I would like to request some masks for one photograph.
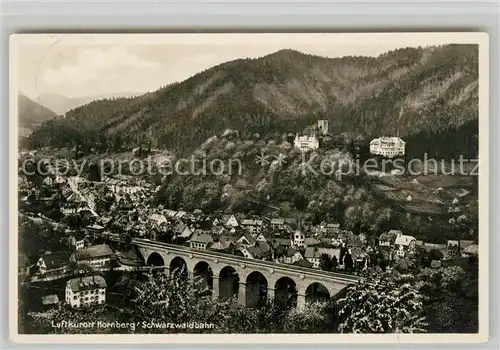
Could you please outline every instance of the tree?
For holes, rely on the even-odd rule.
[[[56,209],[52,209],[49,211],[48,211],[46,216],[50,219],[54,220],[55,221],[60,221],[64,216],[58,208]]]
[[[379,267],[384,271],[385,271],[388,265],[388,261],[384,254],[383,253],[379,251],[380,252],[374,252],[370,254],[370,265],[373,267]]]
[[[119,235],[119,240],[118,244],[121,250],[126,251],[130,250],[132,241],[132,236],[129,232],[121,231]]]
[[[202,322],[213,323],[224,319],[224,313],[235,304],[234,300],[229,300],[225,302],[220,302],[211,298],[198,298],[197,294],[201,294],[200,287],[206,287],[202,284],[195,283],[189,278],[183,274],[179,273],[168,277],[163,274],[149,274],[143,281],[132,278],[128,279],[124,288],[127,294],[126,298],[130,301],[125,304],[125,313],[130,320],[136,322],[150,321],[161,322],[168,322],[180,324],[187,322]],[[143,332],[178,332],[178,330],[170,329],[163,329],[159,330],[151,329],[147,329]]]
[[[19,218],[19,250],[25,253],[30,261],[35,261],[48,250],[55,252],[55,251],[66,250],[70,249],[69,245],[64,242],[61,238],[63,237],[63,233],[55,230],[51,225],[44,221],[40,222],[32,220],[31,218],[20,215]]]
[[[319,267],[321,270],[328,271],[332,271],[333,269],[333,263],[331,258],[328,254],[324,253],[320,255],[320,260]]]
[[[425,332],[425,326],[423,314],[423,298],[415,284],[415,278],[411,275],[403,275],[391,272],[384,272],[379,271],[371,271],[366,275],[364,280],[347,288],[346,296],[338,301],[339,311],[341,322],[339,329],[341,333],[416,333]]]
[[[336,271],[338,266],[338,261],[336,256],[334,255],[332,259],[332,271]]]
[[[431,262],[434,260],[441,260],[444,258],[444,254],[440,251],[436,249],[433,249],[428,252],[427,251],[423,249],[419,249],[418,251],[417,249],[417,259],[419,264],[424,267],[430,267]]]
[[[397,270],[402,273],[407,272],[415,267],[415,265],[412,260],[406,259],[400,259],[397,261],[396,268]]]
[[[429,253],[429,259],[430,261],[437,260],[442,260],[444,258],[444,254],[440,251],[436,249],[432,249]]]
[[[88,169],[88,180],[91,181],[101,181],[101,170],[98,165],[94,162],[93,162],[89,164]]]
[[[78,214],[73,214],[66,216],[63,220],[63,222],[69,227],[73,229],[79,229],[83,227],[84,225],[84,223],[82,217]]]
[[[260,308],[245,308],[234,299],[224,300],[214,300],[210,297],[196,297],[200,294],[200,288],[206,288],[205,284],[198,284],[196,280],[182,278],[182,273],[167,277],[162,274],[153,274],[147,275],[145,280],[130,279],[124,283],[123,289],[129,291],[124,304],[126,312],[124,316],[135,322],[147,321],[180,323],[193,321],[200,323],[204,322],[214,324],[216,328],[208,331],[220,333],[293,333],[304,332],[309,333],[334,331],[332,316],[333,312],[331,303],[316,303],[308,305],[301,309],[282,309],[279,304],[270,301]],[[179,332],[179,330],[142,330],[146,332]],[[182,330],[182,332],[197,332],[197,330]]]
[[[419,289],[425,298],[425,311],[429,324],[428,331],[435,333],[476,333],[478,330],[478,273],[477,266],[473,266],[467,269],[456,266],[451,267],[441,268],[437,270],[431,269],[424,269],[418,277],[420,281]]]
[[[345,270],[348,271],[353,271],[354,269],[354,262],[352,258],[352,256],[348,251],[344,256],[344,260]]]

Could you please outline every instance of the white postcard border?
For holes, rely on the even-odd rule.
[[[475,343],[487,341],[489,332],[489,178],[489,47],[488,33],[472,32],[430,33],[367,33],[345,34],[260,34],[256,33],[250,34],[124,34],[128,42],[158,35],[176,36],[184,42],[190,37],[199,40],[220,39],[219,35],[235,36],[241,40],[241,36],[245,36],[244,40],[262,40],[263,35],[268,39],[272,36],[289,36],[306,35],[310,40],[315,36],[339,36],[363,37],[367,40],[411,39],[413,45],[415,40],[433,38],[446,38],[450,43],[479,44],[479,158],[484,160],[481,164],[479,179],[479,292],[479,332],[475,334],[392,334],[382,335],[364,334],[360,335],[352,334],[240,334],[203,335],[189,334],[161,335],[23,335],[17,334],[17,260],[18,250],[17,233],[18,229],[17,216],[17,134],[17,45],[24,40],[45,40],[54,34],[11,35],[10,39],[9,74],[9,327],[11,341],[18,343],[114,343],[143,344],[158,343],[181,344],[218,344],[222,343],[243,344],[333,344],[424,343]],[[113,40],[117,34],[102,34],[100,40]],[[73,34],[78,42],[78,37],[86,34]]]

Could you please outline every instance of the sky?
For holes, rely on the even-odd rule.
[[[102,94],[139,93],[153,91],[170,83],[182,81],[202,71],[221,63],[240,58],[256,58],[283,49],[292,49],[307,53],[328,57],[340,57],[350,55],[374,57],[393,49],[412,46],[425,46],[448,43],[453,40],[448,36],[438,35],[423,35],[412,38],[404,36],[353,34],[348,35],[330,34],[196,34],[133,34],[93,35],[61,34],[39,35],[17,35],[11,42],[17,50],[13,59],[17,65],[17,86],[19,91],[34,99],[43,94],[57,94],[69,97],[93,96]]]

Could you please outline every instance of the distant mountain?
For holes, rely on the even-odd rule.
[[[207,138],[228,128],[242,132],[263,134],[297,132],[321,119],[330,120],[330,133],[360,136],[366,139],[383,135],[398,135],[413,141],[408,146],[410,153],[436,152],[444,156],[451,156],[461,152],[477,154],[478,86],[478,45],[445,45],[423,48],[407,48],[391,51],[377,57],[356,57],[328,58],[305,54],[292,50],[282,50],[257,59],[240,59],[215,66],[182,82],[139,97],[93,102],[68,112],[67,118],[50,121],[31,136],[31,146],[51,145],[60,147],[78,143],[93,147],[105,144],[109,147],[131,146],[149,143],[154,147],[163,147],[185,152],[194,149]]]
[[[35,102],[26,96],[20,93],[18,96],[18,108],[19,132],[21,136],[26,136],[43,123],[43,122],[56,117],[56,113],[49,109]]]
[[[144,93],[130,92],[125,92],[123,93],[118,93],[106,94],[90,96],[71,98],[62,95],[54,94],[44,94],[38,97],[36,101],[42,105],[47,107],[54,111],[59,115],[63,115],[67,112],[73,109],[89,103],[90,102],[97,100],[116,98],[130,97],[142,95]]]

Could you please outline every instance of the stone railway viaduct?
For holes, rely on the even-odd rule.
[[[136,246],[144,259],[147,266],[163,267],[166,274],[184,269],[192,275],[202,277],[204,282],[211,290],[213,298],[220,298],[237,297],[240,303],[250,307],[257,306],[267,299],[285,300],[299,307],[303,306],[307,301],[336,296],[349,285],[357,283],[358,277],[345,274],[321,271],[313,269],[259,260],[249,259],[243,257],[203,250],[197,250],[186,247],[142,239],[133,239],[132,244]]]

